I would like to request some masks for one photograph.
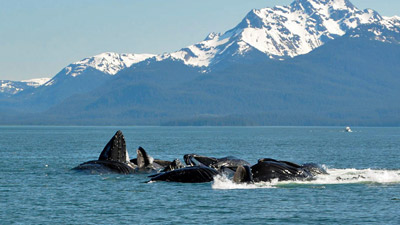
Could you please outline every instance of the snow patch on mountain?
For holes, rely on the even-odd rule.
[[[2,93],[10,95],[14,95],[18,93],[23,91],[28,88],[36,88],[44,84],[51,79],[49,78],[39,78],[35,79],[19,81],[1,80],[0,81],[0,93]]]
[[[399,16],[387,17],[384,16],[382,22],[381,20],[381,24],[385,26],[388,29],[392,31],[399,32],[400,32],[400,18]]]
[[[27,89],[28,88],[35,88],[39,87],[44,84],[51,79],[49,78],[36,78],[38,79],[25,80],[21,81],[1,80],[0,81],[0,93],[6,94],[9,95],[14,95]]]
[[[20,92],[24,89],[19,86],[21,85],[16,85],[16,83],[12,81],[5,80],[1,80],[0,83],[0,93],[4,93],[13,95],[18,93],[19,92]]]
[[[114,75],[121,70],[131,66],[133,64],[141,62],[147,59],[156,56],[152,54],[122,54],[107,52],[88,58],[86,58],[80,61],[73,63],[66,67],[66,75],[74,77],[78,76],[89,67],[93,68],[110,75]]]
[[[52,78],[34,78],[36,79],[24,80],[20,81],[26,83],[27,86],[35,87],[36,88],[44,84],[50,80]]]
[[[189,46],[178,51],[171,53],[167,53],[156,57],[157,61],[161,61],[167,59],[178,60],[182,60],[187,65],[199,67],[207,67],[215,56],[220,50],[216,48],[225,44],[229,41],[229,37],[221,37],[222,34],[212,33],[207,36],[205,40],[197,44]]]

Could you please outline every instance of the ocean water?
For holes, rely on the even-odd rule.
[[[0,130],[0,153],[2,157],[0,164],[0,224],[400,224],[400,128],[352,128],[354,133],[344,133],[342,127],[59,127],[37,126],[2,126]],[[181,159],[184,154],[195,153],[208,156],[221,157],[231,155],[256,163],[257,159],[267,157],[299,163],[314,162],[325,166],[330,174],[319,176],[315,181],[299,182],[279,182],[275,181],[250,185],[233,183],[223,176],[216,177],[212,183],[187,184],[160,182],[148,183],[148,175],[130,175],[108,174],[89,175],[70,170],[80,163],[97,158],[106,143],[118,129],[123,131],[131,158],[135,158],[135,150],[142,145],[152,157],[166,160]]]

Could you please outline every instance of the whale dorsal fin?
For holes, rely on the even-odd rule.
[[[104,148],[99,157],[99,160],[116,161],[120,162],[125,163],[129,161],[129,157],[128,153],[126,149],[126,143],[123,135],[121,131],[120,130],[116,132],[116,133],[107,144]]]

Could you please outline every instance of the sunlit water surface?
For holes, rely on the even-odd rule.
[[[345,133],[341,127],[48,127],[19,126],[13,127],[0,127],[0,151],[2,158],[0,162],[0,224],[215,224],[400,224],[400,128],[352,128],[354,133]],[[138,146],[144,147],[152,157],[168,160],[181,159],[185,153],[195,153],[208,156],[221,157],[232,155],[255,163],[257,159],[267,157],[299,163],[314,162],[325,166],[330,174],[318,176],[314,181],[296,182],[270,182],[251,184],[235,184],[223,176],[216,177],[214,182],[201,184],[186,184],[161,182],[149,183],[147,175],[123,175],[113,174],[91,175],[70,171],[73,167],[83,162],[97,158],[104,146],[119,128],[123,131],[131,158],[135,158],[135,151]]]

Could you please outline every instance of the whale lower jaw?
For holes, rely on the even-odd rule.
[[[92,174],[116,173],[123,174],[130,174],[135,173],[135,165],[131,163],[122,163],[117,161],[101,160],[92,160],[94,161],[89,161],[81,164],[74,168],[72,170],[85,171]]]
[[[151,178],[150,182],[151,181],[165,181],[170,182],[191,183],[204,183],[213,181],[214,177],[215,176],[219,174],[220,173],[216,170],[212,168],[204,166],[191,166],[193,167],[188,167],[172,170],[173,171],[164,172],[150,176]]]

